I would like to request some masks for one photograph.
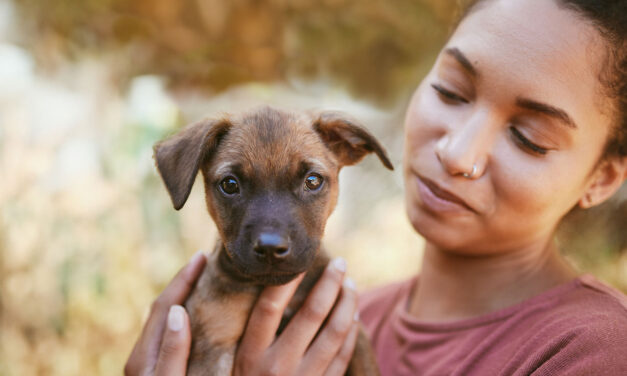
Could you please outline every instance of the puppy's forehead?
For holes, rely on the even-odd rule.
[[[337,168],[337,164],[318,135],[313,129],[313,119],[307,115],[290,113],[269,108],[245,114],[238,118],[231,119],[233,126],[221,142],[213,165],[217,174],[235,164],[241,169],[243,174],[250,176],[286,174],[292,174],[303,168],[303,163],[323,172],[330,172]]]

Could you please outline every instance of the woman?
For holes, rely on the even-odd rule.
[[[561,219],[574,207],[589,208],[606,200],[618,190],[627,176],[627,2],[623,0],[586,1],[564,0],[483,0],[471,7],[438,57],[433,68],[416,91],[407,109],[404,164],[407,214],[415,230],[427,239],[420,278],[383,288],[361,297],[361,316],[373,342],[383,374],[477,375],[510,374],[627,374],[627,298],[589,276],[578,277],[557,252],[552,238]],[[323,320],[311,318],[300,330],[274,340],[274,333],[282,310],[296,284],[267,288],[262,294],[265,309],[256,306],[250,321],[268,323],[247,328],[236,358],[235,374],[342,374],[353,345],[356,325],[345,319],[342,325],[326,325],[310,347],[313,335]],[[170,305],[181,304],[204,261],[199,256],[180,273],[160,297],[126,367],[127,375],[147,370],[157,374],[184,374],[189,344],[188,319],[182,308]],[[314,290],[310,300],[329,306],[330,317],[352,317],[356,300],[350,288],[341,286],[344,269],[330,266],[320,283],[335,287]],[[338,305],[330,309],[339,294]]]

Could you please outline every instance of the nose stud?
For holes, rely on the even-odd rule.
[[[477,171],[477,165],[473,163],[472,170],[470,173],[465,172],[461,175],[465,178],[466,178],[470,179],[474,177]]]
[[[436,155],[439,161],[444,165],[448,165],[445,160],[442,154],[448,145],[450,140],[448,135],[444,135],[436,144],[435,149]],[[457,175],[461,174],[462,177],[469,179],[475,178],[478,171],[477,163],[474,163],[470,172],[462,172],[458,170],[454,172],[450,170],[450,166],[446,168],[453,174]]]

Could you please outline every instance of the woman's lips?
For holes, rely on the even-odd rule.
[[[424,204],[431,210],[435,212],[475,212],[475,210],[467,204],[464,200],[439,186],[434,182],[426,178],[416,175],[419,194]]]

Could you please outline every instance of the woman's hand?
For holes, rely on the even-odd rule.
[[[310,293],[303,306],[295,315],[279,337],[274,337],[284,310],[302,280],[302,276],[285,285],[265,288],[254,306],[235,358],[233,375],[273,374],[280,375],[343,375],[353,352],[358,332],[358,325],[356,321],[357,297],[352,281],[343,277],[347,265],[339,258],[329,265]],[[200,251],[174,278],[152,305],[149,317],[125,367],[125,375],[185,375],[189,355],[191,340],[189,318],[182,305],[207,261]]]
[[[285,285],[268,287],[264,289],[254,307],[235,357],[233,374],[237,376],[248,375],[343,375],[354,350],[359,327],[356,320],[357,304],[357,295],[351,279],[343,279],[347,264],[341,259],[337,259],[330,263],[310,293],[303,306],[295,315],[279,337],[274,337],[283,313],[303,276]]]
[[[206,259],[203,253],[199,251],[195,254],[187,265],[181,269],[152,305],[148,319],[136,344],[126,364],[124,371],[126,376],[145,375],[185,375],[191,343],[191,336],[189,318],[185,310],[181,305],[185,301],[206,263]]]

